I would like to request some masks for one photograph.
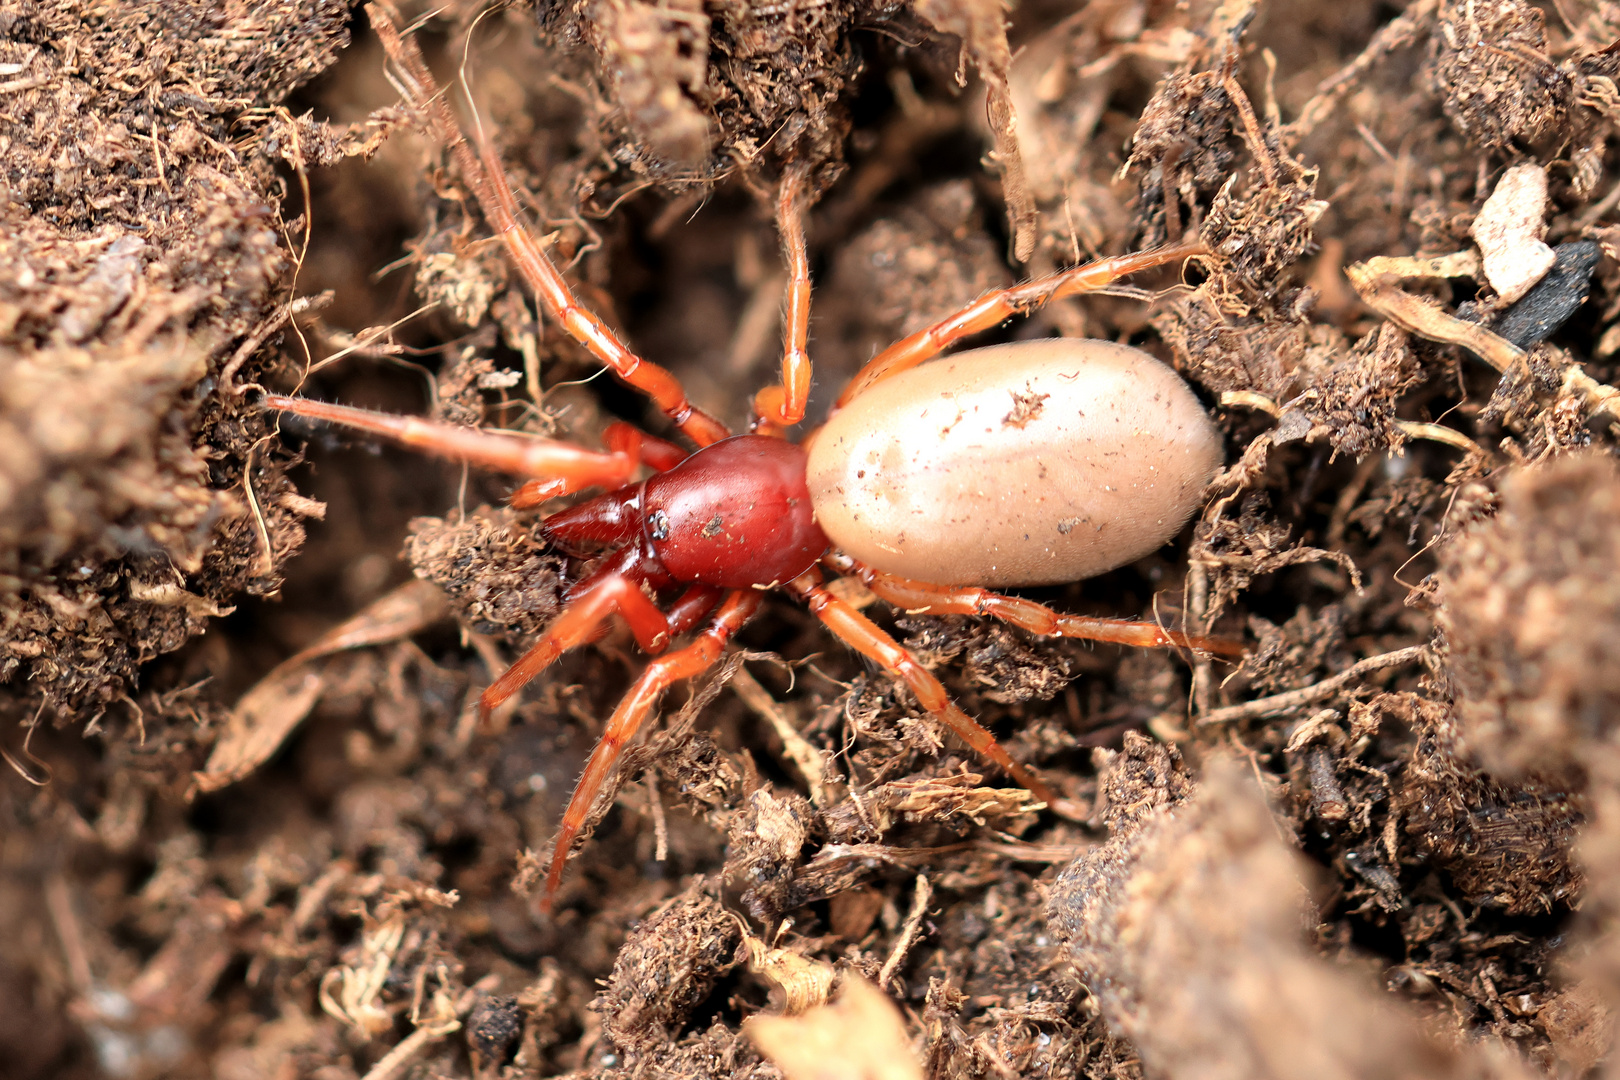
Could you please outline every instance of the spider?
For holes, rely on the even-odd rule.
[[[804,229],[808,177],[790,166],[782,181],[775,211],[789,270],[781,383],[757,392],[752,431],[740,436],[690,402],[672,373],[632,353],[597,316],[580,305],[555,265],[524,225],[501,163],[486,141],[473,151],[410,39],[378,25],[408,100],[433,124],[518,271],[552,319],[625,383],[646,395],[697,449],[692,452],[621,422],[606,429],[604,450],[270,394],[265,407],[374,433],[446,458],[529,478],[510,497],[517,509],[596,487],[606,492],[545,517],[540,532],[564,551],[606,546],[610,552],[566,593],[564,608],[532,647],[482,693],[478,710],[486,718],[565,652],[595,639],[616,614],[652,659],[616,708],[583,771],[560,823],[540,908],[549,912],[575,841],[619,754],[670,686],[707,670],[774,589],[798,599],[838,637],[902,682],[927,712],[1047,804],[1057,796],[951,700],[942,684],[889,635],[826,587],[824,571],[856,576],[878,597],[910,613],[989,615],[1037,634],[1240,654],[1237,642],[1164,630],[1154,624],[1072,616],[985,587],[1072,581],[1111,569],[1161,546],[1183,526],[1220,461],[1220,444],[1206,413],[1180,378],[1146,353],[1111,343],[1058,339],[992,347],[919,367],[959,340],[1058,298],[1100,289],[1122,276],[1203,252],[1195,243],[1106,259],[993,292],[881,352],[848,383],[828,424],[796,445],[784,433],[804,418],[811,380],[808,338],[810,279]],[[989,487],[1004,510],[976,513]],[[679,591],[665,610],[651,597]]]

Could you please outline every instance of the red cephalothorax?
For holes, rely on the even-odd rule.
[[[811,569],[830,545],[816,522],[806,482],[805,453],[799,446],[776,438],[744,434],[702,448],[672,468],[636,486],[605,494],[548,517],[543,528],[548,537],[566,544],[588,541],[616,544],[642,543],[649,577],[735,589],[776,587]]]
[[[273,395],[264,400],[268,408],[349,425],[454,459],[530,478],[511,497],[514,507],[536,507],[552,498],[596,487],[607,492],[547,517],[542,531],[562,548],[608,548],[537,642],[480,696],[480,711],[488,716],[567,650],[594,640],[612,615],[620,618],[652,659],[608,720],[561,821],[541,907],[550,910],[572,845],[620,754],[668,687],[710,668],[773,588],[796,598],[842,640],[902,682],[928,713],[1045,802],[1058,796],[952,702],[942,684],[878,626],[823,584],[823,570],[855,576],[877,597],[909,612],[992,616],[1037,634],[1240,654],[1237,642],[1165,630],[1154,624],[1068,615],[983,586],[1062,581],[1122,565],[1176,535],[1220,460],[1220,440],[1194,395],[1174,374],[1145,353],[1108,343],[1058,339],[957,355],[949,363],[918,368],[953,344],[1052,300],[1102,288],[1120,277],[1200,253],[1197,243],[1106,259],[989,294],[881,352],[848,384],[827,427],[807,438],[811,455],[783,435],[803,418],[811,380],[807,344],[810,286],[804,230],[805,177],[791,170],[783,182],[776,212],[789,272],[782,380],[754,397],[755,434],[733,437],[723,424],[694,406],[671,373],[635,355],[578,300],[518,217],[517,203],[492,152],[469,147],[413,43],[376,12],[372,16],[411,104],[433,124],[518,270],[553,320],[628,384],[644,393],[698,449],[694,453],[619,422],[605,432],[606,451]],[[681,592],[665,610],[651,597]]]
[[[570,547],[587,542],[638,547],[637,570],[659,586],[685,581],[726,589],[775,588],[807,571],[828,549],[805,486],[805,452],[790,441],[762,436],[735,436],[704,448],[664,473],[554,513],[541,529],[547,538]]]

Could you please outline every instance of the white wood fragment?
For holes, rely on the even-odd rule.
[[[1471,234],[1480,248],[1485,276],[1505,305],[1516,302],[1551,268],[1555,260],[1555,253],[1543,240],[1546,230],[1546,213],[1549,199],[1547,174],[1540,164],[1525,163],[1513,166],[1506,171],[1476,217]]]

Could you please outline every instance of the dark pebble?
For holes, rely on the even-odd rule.
[[[1521,349],[1528,350],[1549,337],[1563,325],[1586,300],[1592,275],[1602,256],[1600,244],[1590,241],[1576,241],[1555,247],[1556,262],[1543,278],[1523,297],[1499,317],[1490,329]]]
[[[523,1020],[521,1007],[515,998],[507,996],[490,996],[477,1004],[468,1020],[467,1029],[468,1042],[486,1061],[498,1065],[507,1062],[522,1032]]]

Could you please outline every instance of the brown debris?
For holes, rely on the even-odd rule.
[[[809,958],[792,947],[770,947],[761,939],[745,934],[743,947],[748,957],[749,970],[771,985],[770,1007],[786,1017],[793,1017],[824,1006],[828,1003],[837,973],[830,964]]]
[[[795,1018],[762,1016],[751,1018],[745,1030],[759,1048],[781,1067],[788,1080],[814,1080],[834,1076],[860,1080],[921,1080],[923,1074],[909,1043],[900,1012],[888,998],[866,981],[856,977],[847,979],[836,1002],[824,1005]]]
[[[1551,62],[1542,11],[1521,0],[1492,0],[1488,3],[1472,3],[1465,0],[1441,0],[1436,32],[1431,35],[1426,74],[1456,129],[1486,150],[1501,150],[1516,145],[1534,147],[1551,138],[1561,138],[1568,129],[1573,87],[1568,73]]]
[[[619,950],[610,979],[597,998],[595,1009],[601,1016],[605,1035],[632,1057],[651,1051],[675,1035],[690,1013],[712,990],[716,981],[738,963],[741,935],[735,919],[720,905],[711,883],[700,881],[645,920]]]
[[[848,356],[817,360],[847,378],[887,344],[921,330],[942,315],[963,306],[989,290],[1010,285],[1013,280],[996,246],[989,240],[969,182],[957,181],[926,188],[908,203],[864,229],[839,250],[826,286],[817,296],[817,311],[849,312],[844,324],[856,331],[851,340],[828,343]],[[774,341],[769,351],[772,364],[777,362]]]
[[[1129,797],[1130,811],[1109,815],[1112,839],[1068,868],[1053,889],[1052,918],[1109,1023],[1132,1038],[1149,1069],[1175,1077],[1312,1077],[1326,1074],[1375,1077],[1516,1076],[1522,1072],[1506,1060],[1439,1042],[1361,979],[1330,967],[1303,945],[1307,903],[1297,858],[1280,840],[1269,812],[1238,764],[1224,760],[1211,769],[1194,797],[1184,802],[1167,786],[1177,775],[1146,763],[1153,749],[1131,742],[1112,768],[1131,768],[1147,782],[1115,781]]]
[[[561,578],[563,560],[532,533],[519,527],[511,511],[482,509],[459,521],[425,518],[413,520],[404,555],[421,578],[440,587],[456,606],[458,616],[477,632],[534,635],[543,630],[559,610],[564,583]]]
[[[1459,890],[1471,901],[1516,915],[1540,913],[1566,903],[1581,892],[1584,877],[1571,858],[1576,829],[1587,820],[1586,801],[1579,791],[1530,775],[1503,783],[1470,766],[1455,718],[1445,704],[1408,695],[1380,695],[1368,708],[1401,717],[1418,736],[1398,797],[1405,829],[1428,858],[1451,874]]]
[[[917,0],[915,7],[919,15],[938,30],[961,38],[964,57],[971,56],[986,87],[988,124],[996,147],[991,158],[1000,170],[1015,262],[1028,262],[1035,249],[1037,218],[1016,133],[1018,120],[1009,83],[1009,69],[1013,61],[1006,34],[1006,5],[1004,0]]]
[[[0,450],[0,680],[22,699],[49,702],[63,719],[92,720],[133,687],[136,666],[179,647],[242,595],[274,592],[281,563],[304,539],[282,452],[272,444],[263,421],[221,378],[252,379],[264,362],[233,359],[234,348],[285,303],[288,260],[274,207],[277,159],[267,136],[279,103],[298,85],[329,65],[348,39],[344,4],[235,3],[111,4],[91,14],[72,3],[8,6],[0,31],[0,64],[5,66],[6,162],[0,186]],[[254,110],[245,132],[232,125]]]
[[[905,691],[777,595],[708,676],[670,692],[594,803],[553,911],[537,911],[534,875],[587,753],[646,659],[619,624],[567,654],[486,725],[476,695],[548,625],[599,553],[551,549],[533,513],[494,509],[516,482],[261,414],[255,386],[596,446],[616,419],[669,438],[670,428],[534,307],[433,129],[399,101],[374,34],[325,1],[99,5],[0,3],[0,222],[0,746],[0,1015],[0,1059],[22,1077],[410,1077],[765,1080],[804,1065],[894,1071],[938,1080],[1229,1075],[1572,1075],[1603,1066],[1620,997],[1620,762],[1610,744],[1610,568],[1620,342],[1614,172],[1620,8],[1604,3],[1160,3],[1096,0],[1067,13],[1033,4],[608,0],[409,9],[417,42],[463,127],[488,139],[529,226],[587,307],[736,431],[780,363],[781,245],[763,204],[784,172],[810,173],[812,427],[843,380],[885,345],[1020,277],[1177,238],[1210,252],[986,331],[974,344],[1062,333],[1138,344],[1182,370],[1222,428],[1228,460],[1189,534],[1114,574],[1028,592],[1058,610],[1187,625],[1247,642],[1244,663],[1043,638],[989,620],[892,611],[848,578],[836,585],[1062,796],[1044,808],[940,729]],[[1486,272],[1490,194],[1535,173],[1520,235],[1586,255],[1555,316],[1508,330]],[[864,979],[899,1008],[854,1007]],[[788,1051],[747,1036],[786,1023]]]
[[[495,995],[481,1000],[468,1018],[465,1031],[469,1045],[487,1062],[495,1066],[503,1064],[511,1055],[515,1044],[523,1034],[522,1011],[519,1001],[511,996]]]
[[[853,5],[799,2],[768,9],[736,4],[666,3],[619,0],[605,4],[582,2],[550,8],[542,19],[546,33],[559,42],[584,39],[599,57],[593,73],[605,83],[602,97],[618,110],[604,132],[639,170],[659,180],[679,182],[708,181],[735,168],[755,169],[767,163],[804,162],[816,170],[831,166],[823,184],[840,170],[848,121],[845,106],[847,87],[860,74],[861,60],[850,39],[858,11]]]
[[[1536,1022],[1548,1036],[1555,1056],[1578,1074],[1586,1073],[1608,1056],[1614,1042],[1615,1022],[1613,1010],[1600,993],[1590,984],[1583,983],[1569,988],[1545,1002],[1536,1013]]]
[[[784,911],[797,906],[793,892],[793,872],[800,862],[800,854],[808,838],[812,811],[807,800],[797,796],[778,798],[764,790],[754,792],[743,811],[733,821],[727,863],[727,878],[743,889],[742,904],[755,920],[769,927],[774,927]]]
[[[1238,153],[1231,143],[1233,111],[1227,82],[1219,72],[1206,70],[1173,75],[1166,80],[1141,115],[1125,169],[1137,178],[1144,215],[1157,224],[1144,238],[1147,246],[1178,240],[1191,223],[1184,218],[1188,208],[1208,204],[1231,177]]]
[[[1386,324],[1360,341],[1343,358],[1315,374],[1315,384],[1289,402],[1289,408],[1299,410],[1311,423],[1305,437],[1324,437],[1337,452],[1359,458],[1377,450],[1400,447],[1405,440],[1394,422],[1401,397],[1423,381],[1423,372],[1402,330],[1395,325]],[[1289,420],[1285,412],[1281,426]]]
[[[986,699],[1006,704],[1049,700],[1070,683],[1073,665],[1063,657],[1029,647],[1021,637],[1007,627],[991,624],[976,627],[962,620],[898,618],[897,627],[908,632],[903,644],[929,663],[938,664],[960,659],[969,683],[981,688]]]
[[[1033,815],[1034,796],[1023,789],[980,786],[984,778],[970,772],[954,776],[892,782],[862,791],[858,805],[851,799],[825,815],[825,827],[833,842],[848,842],[885,835],[900,825],[938,825],[963,834],[973,827],[991,824],[1003,831],[1016,833]]]
[[[409,637],[445,617],[448,608],[443,593],[426,582],[412,581],[389,593],[272,670],[238,701],[213,747],[205,768],[194,775],[192,794],[213,792],[243,779],[270,759],[318,702],[327,685],[322,672],[311,667],[313,661],[342,651],[379,645]]]
[[[1620,561],[1620,471],[1606,456],[1577,455],[1513,473],[1502,486],[1498,515],[1470,529],[1446,549],[1441,571],[1439,621],[1450,643],[1450,669],[1457,693],[1458,725],[1469,747],[1486,767],[1509,776],[1531,771],[1580,777],[1594,741],[1606,741],[1620,706],[1620,671],[1613,661],[1616,635],[1620,633],[1620,589],[1613,570]]]
[[[703,93],[708,72],[709,20],[700,3],[649,4],[630,0],[620,0],[596,6],[594,22],[600,36],[598,47],[611,81],[611,90],[636,136],[658,157],[688,168],[704,164],[714,141],[709,122],[692,97]]]

